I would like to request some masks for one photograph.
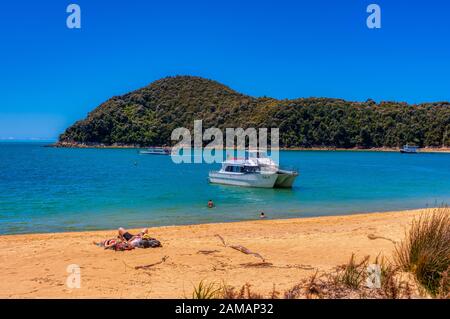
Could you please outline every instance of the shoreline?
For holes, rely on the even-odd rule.
[[[53,233],[0,235],[0,260],[3,270],[0,274],[0,298],[181,298],[191,295],[193,286],[202,280],[215,281],[224,281],[231,285],[240,286],[248,282],[258,291],[264,292],[271,291],[274,283],[278,289],[289,288],[301,279],[306,278],[317,270],[328,270],[347,261],[353,252],[359,258],[369,255],[374,258],[379,254],[390,257],[395,246],[387,238],[398,241],[403,238],[404,232],[414,218],[431,209],[420,209],[403,211],[284,219],[246,221],[178,226],[166,226],[149,228],[149,234],[162,242],[163,248],[146,249],[118,252],[102,249],[92,244],[93,239],[97,241],[115,236],[117,230],[111,230]],[[80,265],[82,285],[80,289],[66,288],[67,267],[72,264]],[[241,245],[263,256],[268,266],[260,266],[260,259],[223,246],[216,234],[222,236],[227,243]],[[166,261],[148,270],[137,270],[133,267],[160,262],[164,256],[169,257]],[[368,238],[369,234],[379,237],[375,240]]]
[[[362,216],[374,214],[397,213],[422,211],[431,210],[440,208],[440,206],[432,207],[423,207],[398,210],[365,211],[346,213],[331,215],[313,215],[301,217],[292,217],[268,218],[263,220],[264,222],[268,221],[272,222],[279,221],[292,221],[294,222],[302,220],[319,219],[333,218],[351,216]],[[44,232],[5,233],[0,233],[0,239],[3,237],[40,235],[44,236],[51,235],[61,235],[66,234],[73,235],[81,233],[92,233],[94,234],[100,232],[116,232],[118,229],[104,228],[100,228],[98,229],[88,229],[70,230],[64,231],[64,230]],[[247,220],[217,221],[195,223],[175,224],[166,224],[155,226],[148,226],[149,229],[166,229],[182,227],[189,227],[213,225],[223,225],[245,223],[249,223],[261,221],[260,219],[255,217],[255,219]],[[129,228],[132,230],[138,232],[139,228]],[[122,227],[119,224],[118,227]]]
[[[400,148],[391,147],[367,148],[347,148],[325,147],[282,147],[278,150],[285,151],[343,151],[366,152],[399,152]],[[151,146],[128,145],[105,145],[99,144],[97,145],[75,143],[57,142],[53,144],[45,145],[45,147],[60,148],[75,148],[98,149],[143,149],[148,148]],[[419,153],[450,153],[450,147],[425,147],[419,149]],[[208,149],[208,147],[203,147],[203,149]],[[220,148],[224,150],[228,148],[226,148]],[[160,147],[167,147],[165,146],[157,146]]]

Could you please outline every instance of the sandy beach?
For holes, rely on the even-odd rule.
[[[69,233],[12,235],[0,236],[0,298],[176,298],[191,297],[193,286],[202,280],[213,281],[223,281],[230,285],[239,286],[249,282],[255,291],[270,292],[274,284],[277,290],[287,289],[318,270],[325,271],[346,262],[353,252],[360,258],[369,255],[374,259],[379,253],[390,258],[395,244],[384,238],[370,239],[371,235],[388,238],[395,241],[402,239],[405,231],[415,216],[419,216],[424,210],[407,211],[310,218],[277,220],[259,220],[247,222],[226,223],[150,228],[149,233],[162,242],[163,248],[144,249],[122,252],[105,250],[96,246],[91,242],[116,236],[116,230]],[[81,267],[81,289],[70,289],[66,286],[67,266],[75,263]],[[263,256],[267,264],[263,267],[259,266],[260,258],[224,246],[216,234],[220,235],[228,244],[241,245]],[[160,262],[164,256],[168,257],[165,262],[146,269],[135,269],[135,267]]]

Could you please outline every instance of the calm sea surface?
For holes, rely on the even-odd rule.
[[[269,218],[284,218],[344,214],[417,208],[450,203],[450,154],[431,154],[403,155],[399,153],[377,152],[331,152],[297,151],[281,152],[280,159],[282,165],[299,168],[300,172],[293,189],[256,189],[211,185],[207,181],[208,171],[219,168],[220,164],[174,164],[169,156],[139,155],[136,149],[69,149],[47,148],[38,143],[9,143],[0,143],[0,234],[106,229],[116,228],[186,224],[258,219],[258,211],[264,211]],[[218,206],[213,209],[206,208],[206,203],[211,198]]]

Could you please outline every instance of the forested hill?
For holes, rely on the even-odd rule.
[[[265,97],[257,98],[241,94],[215,81],[193,76],[177,76],[157,80],[148,86],[122,96],[113,97],[96,108],[83,120],[77,122],[66,130],[60,137],[58,145],[98,144],[113,145],[171,145],[175,143],[170,140],[172,130],[178,127],[192,128],[194,120],[203,120],[203,128],[216,127],[223,129],[229,127],[265,127],[269,128],[276,127],[280,128],[280,147],[329,147],[348,148],[397,147],[407,143],[422,146],[439,147],[443,145],[450,145],[450,103],[444,102],[411,105],[395,102],[382,102],[378,104],[371,100],[364,102],[349,102],[341,99],[321,98],[302,98],[290,100],[279,100]]]

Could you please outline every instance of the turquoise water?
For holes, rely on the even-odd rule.
[[[258,219],[258,211],[262,210],[271,218],[281,218],[330,215],[415,208],[439,205],[450,202],[450,154],[431,154],[403,155],[399,153],[377,152],[331,152],[297,151],[281,152],[280,159],[282,165],[299,168],[300,174],[292,190],[274,189],[253,189],[207,184],[208,170],[219,168],[219,164],[173,164],[169,156],[139,155],[135,149],[69,149],[47,148],[38,143],[0,143],[0,234],[85,230],[184,224]],[[206,209],[206,203],[211,198],[218,206],[214,209]]]

